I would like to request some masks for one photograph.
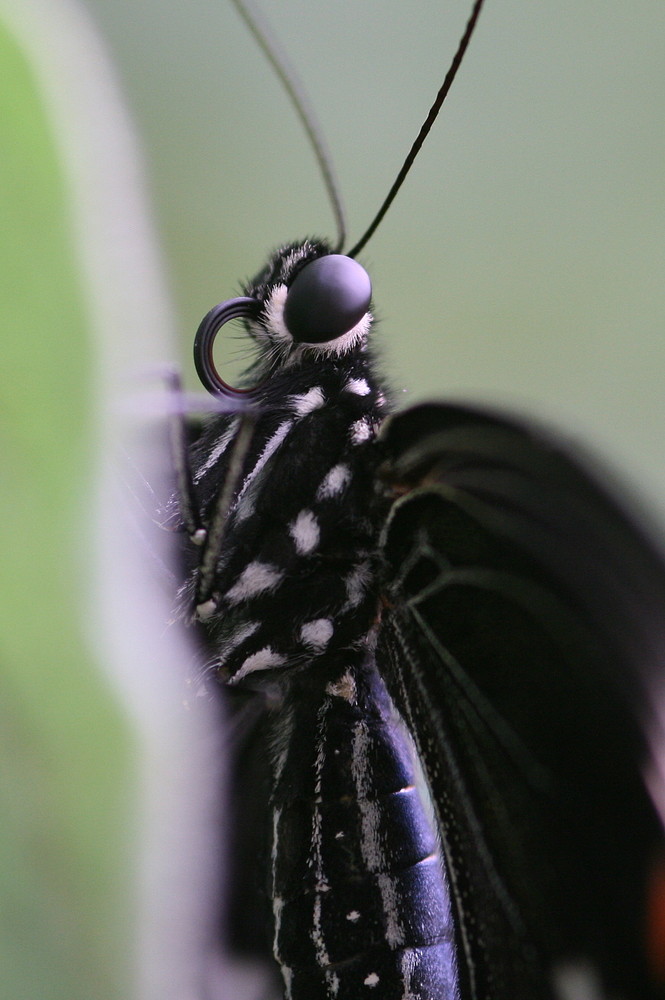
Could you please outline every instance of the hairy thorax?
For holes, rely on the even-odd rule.
[[[196,609],[217,658],[212,666],[226,683],[260,684],[266,672],[308,665],[320,658],[361,645],[377,618],[376,545],[377,506],[383,502],[374,487],[377,459],[376,433],[388,408],[383,390],[378,384],[367,339],[371,318],[368,314],[343,344],[284,347],[281,317],[285,271],[298,265],[298,252],[316,258],[319,245],[305,244],[297,250],[284,251],[248,291],[265,304],[262,319],[249,329],[261,350],[266,342],[265,361],[252,376],[262,382],[250,446],[237,481],[215,573],[214,593]],[[209,522],[230,473],[231,455],[242,417],[214,417],[191,452],[195,486],[204,512],[204,522]]]

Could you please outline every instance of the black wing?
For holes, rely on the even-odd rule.
[[[451,877],[463,1000],[525,1000],[617,997],[634,1000],[661,996],[646,949],[650,884],[663,850],[663,831],[644,784],[650,764],[649,736],[657,731],[657,692],[665,672],[665,569],[648,542],[589,475],[538,430],[478,410],[426,404],[393,418],[383,436],[387,458],[381,474],[399,492],[382,535],[386,574],[380,653],[391,694],[412,730],[431,790]]]

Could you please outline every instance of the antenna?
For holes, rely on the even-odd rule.
[[[285,90],[290,101],[304,128],[307,138],[316,158],[334,215],[337,232],[336,252],[340,253],[346,239],[345,215],[338,186],[332,164],[332,158],[326,145],[321,128],[307,99],[304,89],[286,55],[279,45],[276,38],[263,17],[250,0],[231,0],[237,11],[266,57]]]
[[[375,217],[354,247],[348,252],[347,256],[354,258],[367,243],[374,233],[383,219],[404,181],[432,126],[449,91],[463,58],[476,25],[484,0],[476,0],[456,53],[433,104],[388,194]]]

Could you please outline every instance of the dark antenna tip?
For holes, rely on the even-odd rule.
[[[376,215],[365,232],[346,256],[353,258],[364,248],[380,224],[401,187],[431,128],[449,91],[464,56],[478,19],[484,0],[476,0],[455,55],[433,104],[388,194]]]
[[[295,112],[300,120],[318,164],[334,216],[337,233],[335,252],[340,253],[346,239],[345,215],[338,186],[332,166],[332,159],[325,143],[322,131],[295,71],[263,17],[249,0],[231,0],[239,14],[265,55],[285,90]]]

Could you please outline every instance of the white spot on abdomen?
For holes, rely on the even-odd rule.
[[[284,901],[282,897],[276,895],[273,899],[274,932],[273,939],[273,953],[275,958],[280,964],[282,968],[282,972],[290,971],[288,966],[285,966],[282,960],[279,947],[279,940],[281,932],[282,911],[284,905]]]
[[[387,874],[379,874],[377,880],[382,900],[386,941],[391,948],[397,948],[405,943],[405,933],[400,918],[400,913],[402,909],[402,902],[398,896],[395,879]]]
[[[355,680],[349,670],[337,681],[329,683],[326,688],[326,692],[331,695],[342,698],[350,703],[355,703],[356,697],[356,685]]]
[[[379,982],[379,976],[375,973],[370,973],[363,982],[363,984],[371,988],[375,987]]]
[[[368,727],[365,722],[358,722],[353,729],[351,769],[356,791],[361,822],[361,838],[360,847],[363,860],[368,871],[377,874],[377,882],[381,897],[385,929],[386,941],[392,949],[404,944],[405,937],[400,918],[400,904],[395,879],[386,872],[388,865],[383,846],[381,835],[381,809],[377,800],[368,797],[372,791],[372,772],[369,759],[371,741]]]

